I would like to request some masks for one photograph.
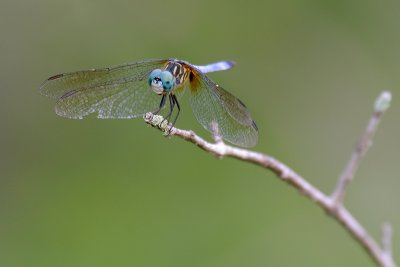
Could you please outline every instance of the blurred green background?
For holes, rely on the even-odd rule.
[[[261,1],[104,1],[22,1],[2,0],[0,4],[0,112],[1,123],[0,154],[0,267],[41,266],[175,266],[375,266],[363,249],[333,220],[307,199],[264,169],[232,159],[219,160],[180,139],[163,137],[159,131],[147,127],[142,119],[130,120],[68,120],[56,116],[53,110],[54,102],[38,94],[38,87],[48,77],[58,73],[98,67],[105,67],[150,58],[180,58],[199,65],[229,58],[239,63],[234,69],[209,76],[246,103],[260,128],[260,140],[256,149],[282,160],[326,193],[330,193],[371,113],[374,99],[384,89],[390,89],[394,96],[392,107],[384,117],[374,142],[346,196],[346,205],[375,237],[379,239],[381,222],[392,221],[395,231],[394,256],[400,263],[400,181],[398,171],[400,144],[399,106],[400,66],[400,2],[364,0],[317,1],[313,0]],[[185,97],[178,127],[194,130],[209,140],[209,135],[196,121]]]

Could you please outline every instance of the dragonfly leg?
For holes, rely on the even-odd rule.
[[[172,98],[172,97],[171,93],[168,97],[169,97],[170,108],[170,112],[165,116],[165,120],[169,120],[173,112],[173,108],[174,110],[175,103]]]
[[[180,106],[178,101],[175,95],[173,95],[175,94],[171,95],[172,100],[175,106],[176,103],[176,105],[178,110],[175,118],[172,124],[171,128],[174,127],[175,124],[179,116],[180,110]]]
[[[168,121],[170,118],[173,112],[174,106],[175,106],[175,102],[173,101],[172,96],[171,94],[168,95],[169,99],[170,107],[170,111],[165,117],[161,123],[162,124],[165,122],[163,121]],[[170,132],[171,128],[165,132],[167,132],[167,135],[165,136],[169,136],[170,134]]]
[[[157,115],[164,106],[166,101],[166,95],[164,94],[163,93],[162,97],[159,107],[156,111],[152,112],[154,115]]]

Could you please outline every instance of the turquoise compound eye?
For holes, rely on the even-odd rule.
[[[163,86],[163,89],[166,91],[171,91],[173,88],[175,84],[173,75],[168,71],[162,71],[161,75],[160,76]]]
[[[156,69],[154,70],[153,70],[150,74],[148,82],[150,86],[151,86],[154,79],[160,79],[160,78],[162,71],[160,69]]]

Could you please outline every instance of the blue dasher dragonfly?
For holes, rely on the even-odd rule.
[[[177,112],[172,125],[174,125],[179,115],[180,110],[179,99],[186,87],[190,87],[190,104],[197,121],[207,130],[212,132],[212,122],[216,122],[222,138],[236,145],[248,147],[255,146],[258,140],[258,129],[247,108],[240,100],[211,80],[205,73],[226,70],[232,68],[234,63],[230,61],[222,61],[202,66],[194,65],[182,60],[173,59],[165,60],[149,60],[121,65],[110,68],[94,69],[61,74],[50,77],[40,86],[40,92],[44,95],[56,99],[55,111],[59,116],[75,119],[80,119],[92,113],[97,113],[97,118],[110,118],[127,119],[141,116],[150,111],[156,114],[162,110],[168,99],[169,105],[169,111],[165,118],[170,119],[176,106]]]

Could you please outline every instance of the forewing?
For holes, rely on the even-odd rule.
[[[148,84],[148,75],[153,69],[160,68],[165,64],[166,60],[149,60],[147,61],[126,64],[111,68],[97,69],[62,74],[51,77],[42,84],[39,91],[44,95],[57,99],[55,110],[58,115],[70,118],[81,118],[91,113],[97,112],[97,118],[133,118],[158,108],[160,97],[151,90]]]
[[[206,130],[212,132],[211,124],[213,121],[217,123],[219,132],[222,138],[236,145],[247,147],[255,146],[258,141],[258,129],[249,112],[245,105],[237,98],[216,84],[204,74],[194,70],[192,73],[190,82],[191,92],[190,101],[195,117]]]

